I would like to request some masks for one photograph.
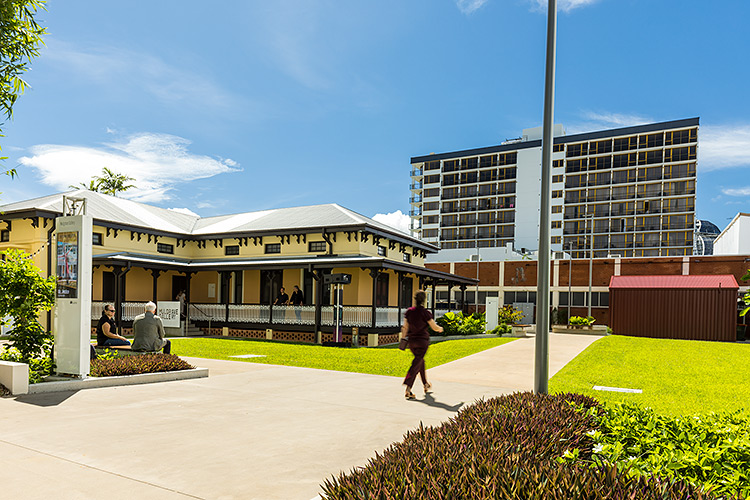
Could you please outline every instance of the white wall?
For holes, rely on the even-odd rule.
[[[731,255],[750,254],[750,214],[741,213],[736,216],[729,225],[714,241],[714,255]]]

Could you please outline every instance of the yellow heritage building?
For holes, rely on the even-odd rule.
[[[55,218],[63,213],[63,198],[85,200],[86,213],[93,217],[92,321],[100,317],[104,302],[115,303],[118,324],[127,331],[133,318],[143,310],[143,302],[173,300],[183,290],[186,294],[188,329],[197,326],[205,333],[238,336],[314,342],[330,339],[333,321],[330,286],[321,283],[327,273],[350,273],[352,283],[343,286],[343,317],[345,337],[349,337],[354,327],[363,333],[377,333],[391,337],[399,328],[405,308],[411,305],[413,293],[418,289],[438,285],[456,286],[464,289],[476,280],[425,268],[424,257],[439,248],[335,204],[285,208],[204,218],[85,190],[78,190],[0,206],[0,250],[16,248],[32,254],[34,262],[46,276],[54,272]],[[296,284],[304,294],[303,306],[271,306],[283,285],[290,296]]]

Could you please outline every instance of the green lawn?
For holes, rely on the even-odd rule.
[[[172,339],[172,353],[181,356],[228,360],[313,368],[393,376],[404,376],[413,358],[410,352],[387,347],[358,349],[325,347],[307,344],[297,344],[270,342],[259,340],[201,339]],[[444,341],[431,345],[426,357],[427,368],[433,367],[515,340],[511,338],[491,338]],[[232,358],[230,355],[255,354],[266,356],[255,358]]]
[[[589,395],[606,402],[629,401],[652,407],[658,413],[669,415],[704,413],[715,411],[744,409],[746,414],[750,416],[750,378],[747,373],[750,362],[750,345],[712,342],[639,338],[613,335],[603,338],[593,344],[559,372],[549,381],[550,392],[576,392]],[[641,389],[644,393],[638,394],[597,391],[591,390],[594,385],[613,387]]]

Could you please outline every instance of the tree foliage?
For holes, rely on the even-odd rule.
[[[95,176],[90,180],[88,184],[82,182],[77,185],[69,185],[74,189],[84,189],[109,195],[116,196],[118,192],[123,192],[136,187],[128,182],[136,180],[124,174],[117,173],[104,166],[101,176]]]
[[[42,27],[35,21],[34,17],[38,11],[45,8],[45,0],[1,0],[0,5],[0,113],[8,119],[12,117],[13,105],[28,86],[21,76],[27,71],[30,60],[39,55],[39,49],[43,44],[42,35],[46,34],[46,29]],[[15,169],[3,172],[12,176],[15,175]],[[6,158],[0,156],[0,161]]]
[[[40,269],[34,265],[28,254],[14,249],[3,251],[6,260],[0,262],[0,318],[10,317],[12,321],[12,328],[9,333],[10,337],[10,347],[17,352],[17,360],[26,363],[43,358],[48,358],[51,347],[51,334],[38,322],[39,314],[52,308],[54,301],[55,277],[42,278]]]

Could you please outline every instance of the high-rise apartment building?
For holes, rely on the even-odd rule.
[[[699,118],[687,119],[564,136],[563,126],[555,125],[553,154],[551,235],[553,251],[571,251],[574,258],[586,257],[591,246],[595,257],[620,256],[679,256],[692,254],[695,211],[695,185]],[[517,251],[536,250],[538,245],[541,174],[541,132],[540,128],[524,130],[521,138],[490,147],[413,157],[411,161],[411,206],[412,228],[422,240],[439,245],[448,260],[465,260],[482,249],[512,246]]]

